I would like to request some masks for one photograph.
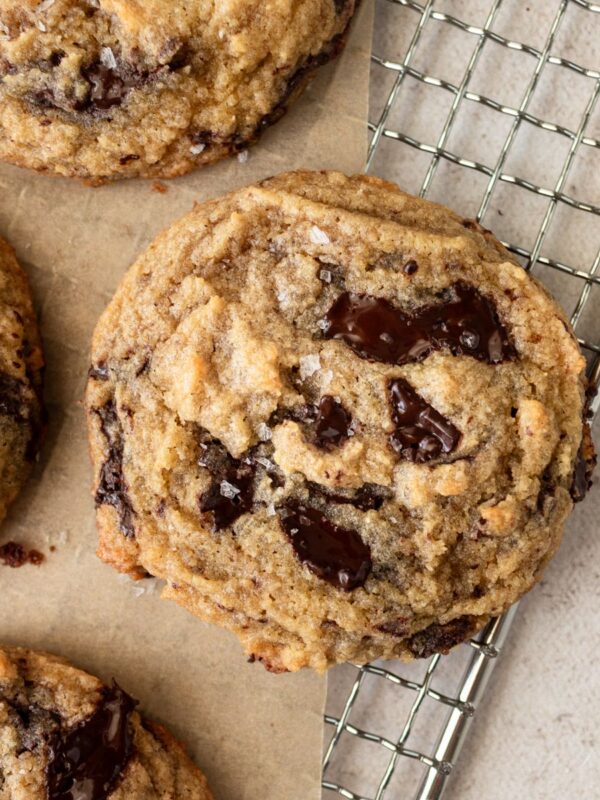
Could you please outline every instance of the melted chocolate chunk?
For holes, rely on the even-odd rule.
[[[436,653],[446,654],[455,646],[462,642],[475,632],[477,628],[477,621],[475,617],[465,616],[451,621],[444,625],[432,624],[427,628],[413,635],[407,642],[410,651],[416,658],[427,658]]]
[[[455,426],[430,405],[403,379],[397,379],[390,382],[388,387],[392,411],[392,417],[397,429],[389,438],[392,448],[403,458],[413,462],[422,463],[437,458],[442,454],[448,454],[456,448],[461,438],[461,434]]]
[[[112,505],[118,513],[120,530],[127,537],[132,537],[136,534],[133,521],[134,513],[127,491],[127,486],[123,472],[123,441],[121,425],[113,401],[109,401],[104,407],[95,410],[101,421],[101,430],[107,441],[109,451],[108,458],[101,467],[99,482],[95,497],[96,506],[105,505]]]
[[[398,617],[398,618],[385,622],[377,626],[378,630],[384,633],[401,638],[405,637],[409,630],[409,617]]]
[[[82,94],[76,95],[73,88],[69,93],[65,93],[52,86],[45,87],[31,94],[29,98],[32,103],[43,109],[55,109],[67,112],[81,112],[90,113],[107,111],[122,104],[132,89],[139,87],[159,73],[160,68],[151,73],[145,71],[141,72],[131,65],[120,63],[114,67],[109,67],[98,60],[81,68],[81,75],[86,85]]]
[[[17,754],[34,751],[39,747],[40,741],[47,741],[51,738],[60,722],[60,715],[34,704],[26,706],[11,702],[4,696],[4,701],[8,706],[12,721],[18,732],[20,746]]]
[[[349,436],[352,418],[342,405],[330,395],[326,395],[321,398],[314,427],[316,443],[319,447],[329,450],[337,446]]]
[[[422,360],[434,350],[449,349],[453,355],[466,355],[494,364],[515,358],[516,353],[492,303],[471,286],[459,283],[453,287],[455,299],[424,307],[412,314],[403,311],[384,299],[366,295],[344,293],[338,297],[325,316],[324,338],[343,340],[360,358],[399,365]]]
[[[371,510],[379,510],[382,506],[386,498],[386,493],[391,494],[385,487],[380,487],[373,484],[366,484],[354,491],[349,490],[347,494],[326,489],[320,485],[310,482],[308,485],[312,494],[317,494],[327,503],[344,504],[351,505],[364,512]]]
[[[45,430],[46,415],[43,407],[39,409],[29,394],[29,389],[20,381],[5,373],[0,372],[0,416],[8,417],[21,425],[28,434],[28,438],[25,444],[24,454],[26,461],[33,462],[39,449]],[[41,391],[34,378],[32,388],[41,404]]]
[[[29,410],[27,405],[23,399],[23,385],[20,381],[5,373],[0,372],[0,415],[10,417],[16,421],[21,422],[27,420]]]
[[[342,528],[334,524],[318,510],[294,500],[288,500],[278,511],[279,518],[299,560],[320,578],[345,591],[349,591],[364,585],[372,567],[370,548],[363,541],[356,531]]]
[[[301,404],[285,409],[277,409],[270,417],[268,423],[270,427],[276,426],[286,420],[292,420],[304,426],[305,436],[315,445],[325,450],[331,450],[342,443],[352,432],[352,418],[343,405],[330,395],[324,395],[319,402],[319,405]],[[292,374],[291,381],[300,387],[303,382]]]
[[[108,365],[104,361],[99,363],[96,365],[92,365],[88,372],[88,377],[92,379],[103,381],[108,380],[109,376],[109,372]]]
[[[213,530],[218,531],[230,526],[241,516],[252,508],[254,493],[254,480],[257,466],[250,459],[236,460],[219,441],[213,440],[201,444],[202,452],[198,463],[210,471],[212,480],[207,490],[198,498],[200,512],[211,512],[213,520]]]
[[[119,158],[120,165],[124,166],[132,162],[140,160],[140,156],[135,154],[128,154]]]
[[[583,426],[583,431],[582,440],[577,455],[574,468],[572,484],[570,490],[571,496],[574,502],[581,502],[585,497],[592,485],[592,476],[597,463],[597,459],[591,435],[590,424],[586,421]]]
[[[89,96],[80,110],[87,110],[91,108],[106,110],[121,104],[133,86],[131,81],[127,82],[117,69],[110,68],[99,62],[95,62],[89,66],[82,69],[82,74],[90,85]]]
[[[28,563],[38,567],[44,560],[44,555],[36,549],[27,550],[22,544],[12,541],[10,541],[0,547],[0,561],[6,566],[13,568],[19,568]]]
[[[135,701],[113,682],[113,688],[105,690],[101,704],[92,716],[69,731],[56,735],[51,743],[51,758],[47,770],[48,800],[104,800],[116,785],[133,752],[133,735],[130,724],[130,717],[136,705]]]

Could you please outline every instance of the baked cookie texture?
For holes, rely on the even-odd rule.
[[[256,140],[263,130],[281,117],[287,107],[301,92],[316,68],[340,52],[357,3],[353,0],[203,0],[42,0],[0,0],[0,158],[33,169],[99,181],[134,176],[157,177],[177,176],[241,150]]]
[[[40,443],[44,425],[44,414],[41,400],[43,359],[41,344],[30,291],[26,275],[18,265],[12,248],[0,238],[0,521],[5,517],[9,506],[30,474]]]
[[[101,559],[137,578],[149,573],[168,580],[165,594],[202,618],[236,632],[250,656],[273,670],[323,669],[338,662],[427,656],[460,642],[534,586],[559,543],[567,514],[588,486],[594,456],[586,423],[584,360],[564,315],[544,289],[521,268],[490,232],[442,207],[410,196],[377,178],[329,173],[287,173],[200,206],[163,233],[130,270],[96,327],[87,401]]]
[[[58,657],[17,647],[0,647],[0,800],[213,800],[205,778],[188,757],[180,744],[161,726],[142,718],[135,708],[137,703],[115,683],[109,686]]]

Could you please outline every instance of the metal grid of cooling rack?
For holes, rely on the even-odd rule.
[[[418,152],[428,159],[420,186],[420,196],[431,195],[433,184],[443,162],[457,171],[483,176],[473,216],[487,225],[494,194],[502,184],[510,184],[537,197],[545,204],[529,243],[503,241],[525,266],[546,280],[558,274],[571,295],[571,320],[588,363],[591,382],[597,387],[600,381],[600,331],[589,335],[581,320],[600,299],[600,248],[588,264],[569,263],[551,256],[554,247],[546,246],[558,211],[566,207],[584,215],[589,225],[597,222],[600,206],[568,189],[568,180],[577,156],[587,150],[600,150],[600,140],[587,133],[600,93],[600,70],[583,66],[586,44],[582,41],[577,61],[557,55],[557,38],[570,14],[579,13],[574,35],[583,34],[600,13],[600,5],[583,0],[533,0],[527,9],[535,18],[543,4],[547,13],[543,44],[535,46],[498,32],[496,22],[511,0],[484,0],[479,3],[479,24],[471,24],[468,12],[455,16],[456,5],[442,0],[377,0],[376,14],[386,16],[384,46],[395,44],[393,59],[377,53],[372,57],[372,94],[368,169],[388,177],[390,163],[401,170]],[[493,621],[476,638],[444,657],[437,655],[424,664],[416,678],[407,665],[389,664],[347,668],[352,671],[337,714],[325,714],[328,738],[323,763],[323,798],[338,796],[351,800],[435,800],[441,797],[516,612],[516,606],[501,618]],[[506,125],[501,142],[489,164],[460,154],[460,149],[449,144],[461,110],[471,104],[489,111]],[[508,58],[527,57],[519,68],[527,75],[518,101],[511,105],[472,89],[473,78],[489,45],[499,48]],[[544,106],[538,113],[531,110],[544,74],[554,67],[570,78],[586,80],[587,101],[569,127],[552,121]],[[545,131],[565,147],[553,181],[536,182],[508,169],[516,142],[533,130]],[[413,83],[412,103],[421,91],[432,89],[448,102],[440,131],[426,141],[409,133],[394,121],[405,82]],[[442,50],[452,30],[465,35],[469,57],[460,80],[453,82],[429,73],[429,60],[425,51],[425,68],[417,66],[416,54],[427,48],[422,44],[431,28],[436,28],[436,47]],[[372,698],[391,688],[395,696],[385,701],[399,705],[399,735],[392,737],[371,731],[372,724],[356,725],[353,716],[363,694]],[[426,703],[432,703],[444,712],[432,733],[436,742],[430,750],[412,742]],[[331,766],[343,750],[345,765],[368,762],[373,779],[369,789],[346,785],[357,781],[357,770],[347,769],[340,779]],[[438,679],[449,669],[455,669],[460,656],[462,674],[452,692],[437,691]],[[398,781],[398,772],[411,763],[410,777]],[[593,415],[598,414],[600,398],[598,394],[592,404]],[[401,44],[396,43],[395,30],[404,32]],[[376,157],[386,147],[385,157],[379,164]],[[452,7],[453,14],[440,9]]]

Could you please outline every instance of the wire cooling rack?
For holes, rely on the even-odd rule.
[[[600,223],[600,207],[589,199],[600,194],[600,140],[590,134],[600,128],[600,71],[586,62],[593,59],[593,43],[600,39],[600,5],[582,0],[530,0],[530,4],[508,0],[377,0],[375,45],[378,50],[372,59],[369,171],[400,182],[403,188],[451,205],[499,233],[507,247],[558,296],[569,313],[588,364],[591,381],[597,387],[600,380]],[[444,657],[436,655],[427,662],[405,665],[398,662],[342,667],[331,682],[328,703],[336,711],[325,715],[327,741],[323,764],[323,798],[338,796],[352,800],[434,800],[440,797],[458,758],[461,746],[501,651],[517,607],[490,623],[479,636]],[[381,730],[382,720],[389,720],[391,706],[397,712],[395,729]],[[591,412],[598,413],[600,397],[595,398]],[[371,784],[361,786],[368,772]]]

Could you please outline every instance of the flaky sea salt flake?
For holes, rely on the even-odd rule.
[[[262,422],[257,426],[257,435],[261,441],[269,441],[272,437],[272,430],[266,423]]]
[[[198,143],[193,145],[190,148],[190,153],[193,155],[198,155],[202,153],[205,149],[207,144],[203,143]]]
[[[237,487],[225,480],[220,482],[220,492],[222,496],[232,499],[236,497],[240,492],[240,491]]]
[[[237,154],[237,158],[238,162],[243,164],[247,162],[249,157],[249,153],[247,149],[242,151]]]
[[[326,245],[331,243],[331,242],[327,234],[317,226],[313,225],[310,230],[310,239],[313,244],[322,245]]]
[[[301,379],[303,380],[311,376],[321,368],[320,358],[318,354],[309,354],[309,355],[301,357],[299,361]]]
[[[116,58],[113,51],[110,47],[102,47],[100,51],[100,60],[103,65],[109,69],[114,70],[117,68],[117,63]]]

